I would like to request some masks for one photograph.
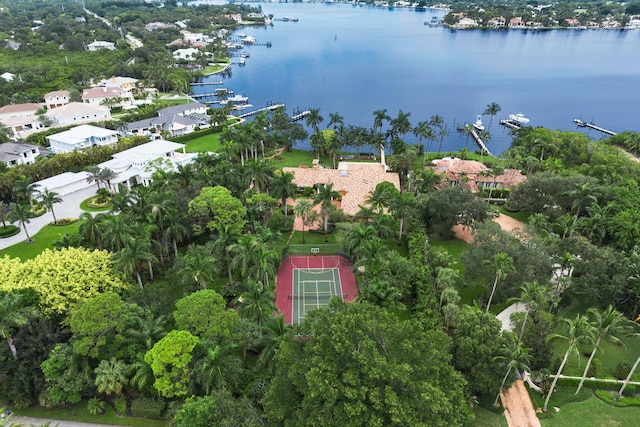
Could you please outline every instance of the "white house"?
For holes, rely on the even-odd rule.
[[[9,73],[10,72],[6,72],[2,74],[1,73],[0,77],[4,79],[5,81],[10,82],[8,81],[13,81],[15,78],[15,74]]]
[[[178,49],[173,52],[173,55],[174,59],[179,60],[195,60],[198,55],[201,51],[199,49],[195,48],[185,48],[183,49]]]
[[[102,87],[113,88],[120,90],[122,92],[132,92],[136,85],[139,80],[134,78],[118,76],[113,76],[110,78],[101,80],[97,84],[98,87]]]
[[[6,143],[0,144],[0,160],[10,167],[15,165],[24,164],[31,164],[35,163],[36,159],[40,154],[39,147],[31,144],[8,142]]]
[[[54,153],[65,153],[75,150],[79,150],[96,146],[112,145],[118,142],[117,132],[111,130],[89,125],[81,125],[60,133],[52,135],[46,137],[49,141],[51,149]]]
[[[119,88],[102,86],[104,87],[97,87],[83,90],[83,94],[82,97],[83,103],[95,106],[101,106],[108,100],[118,100],[118,102],[114,102],[112,106],[121,105],[131,105],[133,102],[133,96],[131,91],[124,91]]]
[[[40,104],[30,103],[24,104],[13,104],[4,106],[0,108],[0,122],[10,130],[12,135],[16,137],[24,137],[23,132],[28,132],[42,127],[39,119],[35,113],[43,107]]]
[[[46,116],[50,118],[55,124],[61,125],[65,125],[77,123],[85,123],[91,121],[97,121],[110,120],[111,118],[110,110],[105,107],[86,104],[78,102],[71,102],[71,103],[61,106],[47,112]]]
[[[66,172],[34,183],[38,186],[38,191],[43,192],[46,190],[57,193],[60,197],[92,186],[96,186],[96,184],[89,184],[87,178],[91,175],[85,171],[76,173],[72,172]]]
[[[209,117],[206,113],[207,107],[205,104],[194,102],[165,108],[158,111],[158,117],[143,120],[127,124],[126,135],[149,135],[155,133],[160,133],[167,130],[172,136],[177,136],[191,133],[198,128],[206,128],[210,126]]]
[[[0,121],[6,118],[15,117],[22,117],[35,116],[37,111],[43,107],[39,104],[33,103],[27,103],[23,104],[11,104],[0,107]]]
[[[70,92],[67,90],[63,90],[57,91],[50,92],[44,95],[45,103],[48,109],[52,109],[64,105],[68,104],[70,101]]]
[[[118,175],[110,182],[117,188],[120,183],[128,188],[140,184],[147,186],[152,182],[152,177],[158,168],[168,171],[176,170],[178,165],[183,165],[193,162],[197,157],[197,153],[186,153],[184,144],[158,139],[112,155],[112,159],[97,165],[101,168],[106,168],[111,170]]]
[[[115,50],[115,44],[111,42],[103,41],[95,41],[87,45],[87,47],[89,51],[95,51],[103,49],[114,50]]]

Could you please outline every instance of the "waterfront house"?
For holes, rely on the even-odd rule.
[[[21,138],[26,136],[22,133],[41,128],[40,120],[36,114],[43,107],[39,104],[33,103],[26,103],[24,104],[12,104],[6,105],[0,108],[0,123],[7,127],[12,135],[16,138]]]
[[[290,172],[294,174],[294,182],[302,191],[306,188],[313,188],[332,183],[334,190],[340,193],[341,199],[333,203],[346,214],[352,217],[356,215],[362,206],[366,206],[366,200],[380,182],[391,182],[399,191],[400,187],[399,174],[385,171],[385,165],[378,163],[340,162],[337,169],[327,169],[314,166],[313,168],[305,167],[292,168],[288,167],[283,168],[283,172]]]
[[[515,17],[511,19],[510,19],[508,27],[510,28],[508,29],[521,29],[526,28],[525,22],[523,21],[522,17]]]
[[[89,51],[97,51],[103,49],[111,50],[115,50],[115,44],[111,42],[94,40],[94,42],[90,43],[87,47]]]
[[[145,135],[153,137],[153,134],[159,134],[166,131],[172,136],[178,136],[194,132],[198,128],[206,128],[210,126],[209,117],[206,112],[208,107],[204,104],[194,102],[165,108],[158,111],[158,116],[153,118],[141,120],[136,122],[128,123],[126,128],[125,135]]]
[[[501,175],[493,175],[493,171],[481,162],[470,160],[463,160],[456,157],[444,157],[446,158],[433,160],[431,168],[437,173],[445,176],[450,186],[460,186],[465,189],[476,192],[481,188],[509,188],[522,182],[527,179],[519,170],[513,169],[505,169]]]
[[[502,16],[498,17],[492,18],[487,22],[487,27],[493,29],[497,29],[504,28],[506,25],[506,20],[507,19]]]
[[[190,48],[178,49],[173,52],[173,58],[177,60],[194,61],[201,52],[198,48],[191,47]]]
[[[112,89],[116,89],[122,93],[132,92],[139,80],[134,78],[118,76],[113,76],[110,78],[101,80],[97,83],[96,87],[104,87]]]
[[[83,90],[83,94],[82,97],[83,103],[95,106],[102,106],[102,105],[110,107],[126,105],[131,105],[133,102],[133,94],[129,91],[123,91],[118,88],[102,86],[104,87],[97,87]]]
[[[54,124],[63,126],[66,125],[78,123],[84,123],[92,121],[102,121],[111,119],[111,115],[109,109],[101,106],[88,104],[77,102],[71,102],[71,103],[61,106],[47,112],[46,115]]]
[[[45,104],[48,109],[52,109],[68,104],[70,101],[70,92],[67,90],[62,90],[60,91],[56,91],[50,92],[44,95]]]
[[[114,131],[90,125],[82,125],[53,135],[47,136],[51,149],[55,153],[64,153],[96,146],[115,145],[118,141],[117,133]]]
[[[8,142],[6,143],[0,144],[0,160],[9,167],[22,164],[32,164],[36,162],[36,158],[40,155],[39,147],[35,145],[25,143],[13,142]]]
[[[566,21],[565,22],[569,28],[576,28],[580,26],[580,21],[577,19],[572,18],[568,18],[564,20]]]

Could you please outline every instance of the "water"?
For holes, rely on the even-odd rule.
[[[511,113],[522,113],[531,119],[530,125],[565,130],[577,130],[571,119],[579,117],[614,131],[639,130],[640,44],[640,32],[611,30],[501,31],[455,31],[423,25],[435,15],[444,16],[442,11],[417,12],[410,9],[389,9],[375,7],[317,3],[289,4],[261,4],[263,12],[273,14],[276,21],[269,27],[244,27],[238,31],[254,37],[261,43],[271,42],[273,47],[249,46],[243,50],[251,53],[244,66],[232,65],[231,76],[225,79],[225,87],[249,97],[249,102],[258,108],[273,102],[286,103],[289,115],[296,109],[319,108],[325,120],[321,127],[328,125],[329,113],[337,112],[344,117],[345,124],[368,127],[373,125],[373,111],[386,108],[392,118],[400,111],[411,113],[410,120],[414,126],[436,114],[443,116],[449,128],[449,136],[444,139],[443,150],[458,149],[468,144],[472,150],[476,147],[466,137],[457,133],[454,127],[461,123],[473,123],[491,102],[497,102],[502,108],[489,127],[489,115],[482,118],[491,135],[488,147],[495,156],[509,148],[511,137],[497,122]],[[282,16],[299,17],[299,22],[278,22]],[[599,140],[603,135],[597,132],[577,129]],[[210,86],[195,88],[196,93],[211,90]],[[414,135],[406,135],[407,142],[416,143]],[[210,80],[219,80],[221,76],[211,76]]]

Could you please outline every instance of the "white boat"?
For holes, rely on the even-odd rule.
[[[481,131],[480,132],[485,130],[485,126],[483,124],[481,119],[481,115],[478,115],[477,118],[476,122],[473,125],[473,126],[477,131]]]
[[[245,63],[245,58],[243,57],[241,57],[238,62],[239,65],[244,65]]]
[[[250,56],[251,55],[247,52],[243,52],[241,55],[242,58],[249,58]]]
[[[244,104],[248,101],[248,97],[244,96],[237,94],[239,95],[234,95],[233,97],[229,97],[225,100],[227,104]]]
[[[516,113],[518,114],[510,114],[508,117],[509,120],[519,125],[525,125],[527,124],[531,121],[521,113]]]
[[[244,37],[240,40],[245,44],[252,44],[256,42],[256,38],[255,38],[251,36],[247,36],[245,37]]]

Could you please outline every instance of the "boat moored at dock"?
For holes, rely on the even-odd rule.
[[[473,123],[473,128],[478,131],[481,132],[485,130],[485,126],[483,124],[481,119],[481,115],[478,115],[476,120],[474,124]]]

